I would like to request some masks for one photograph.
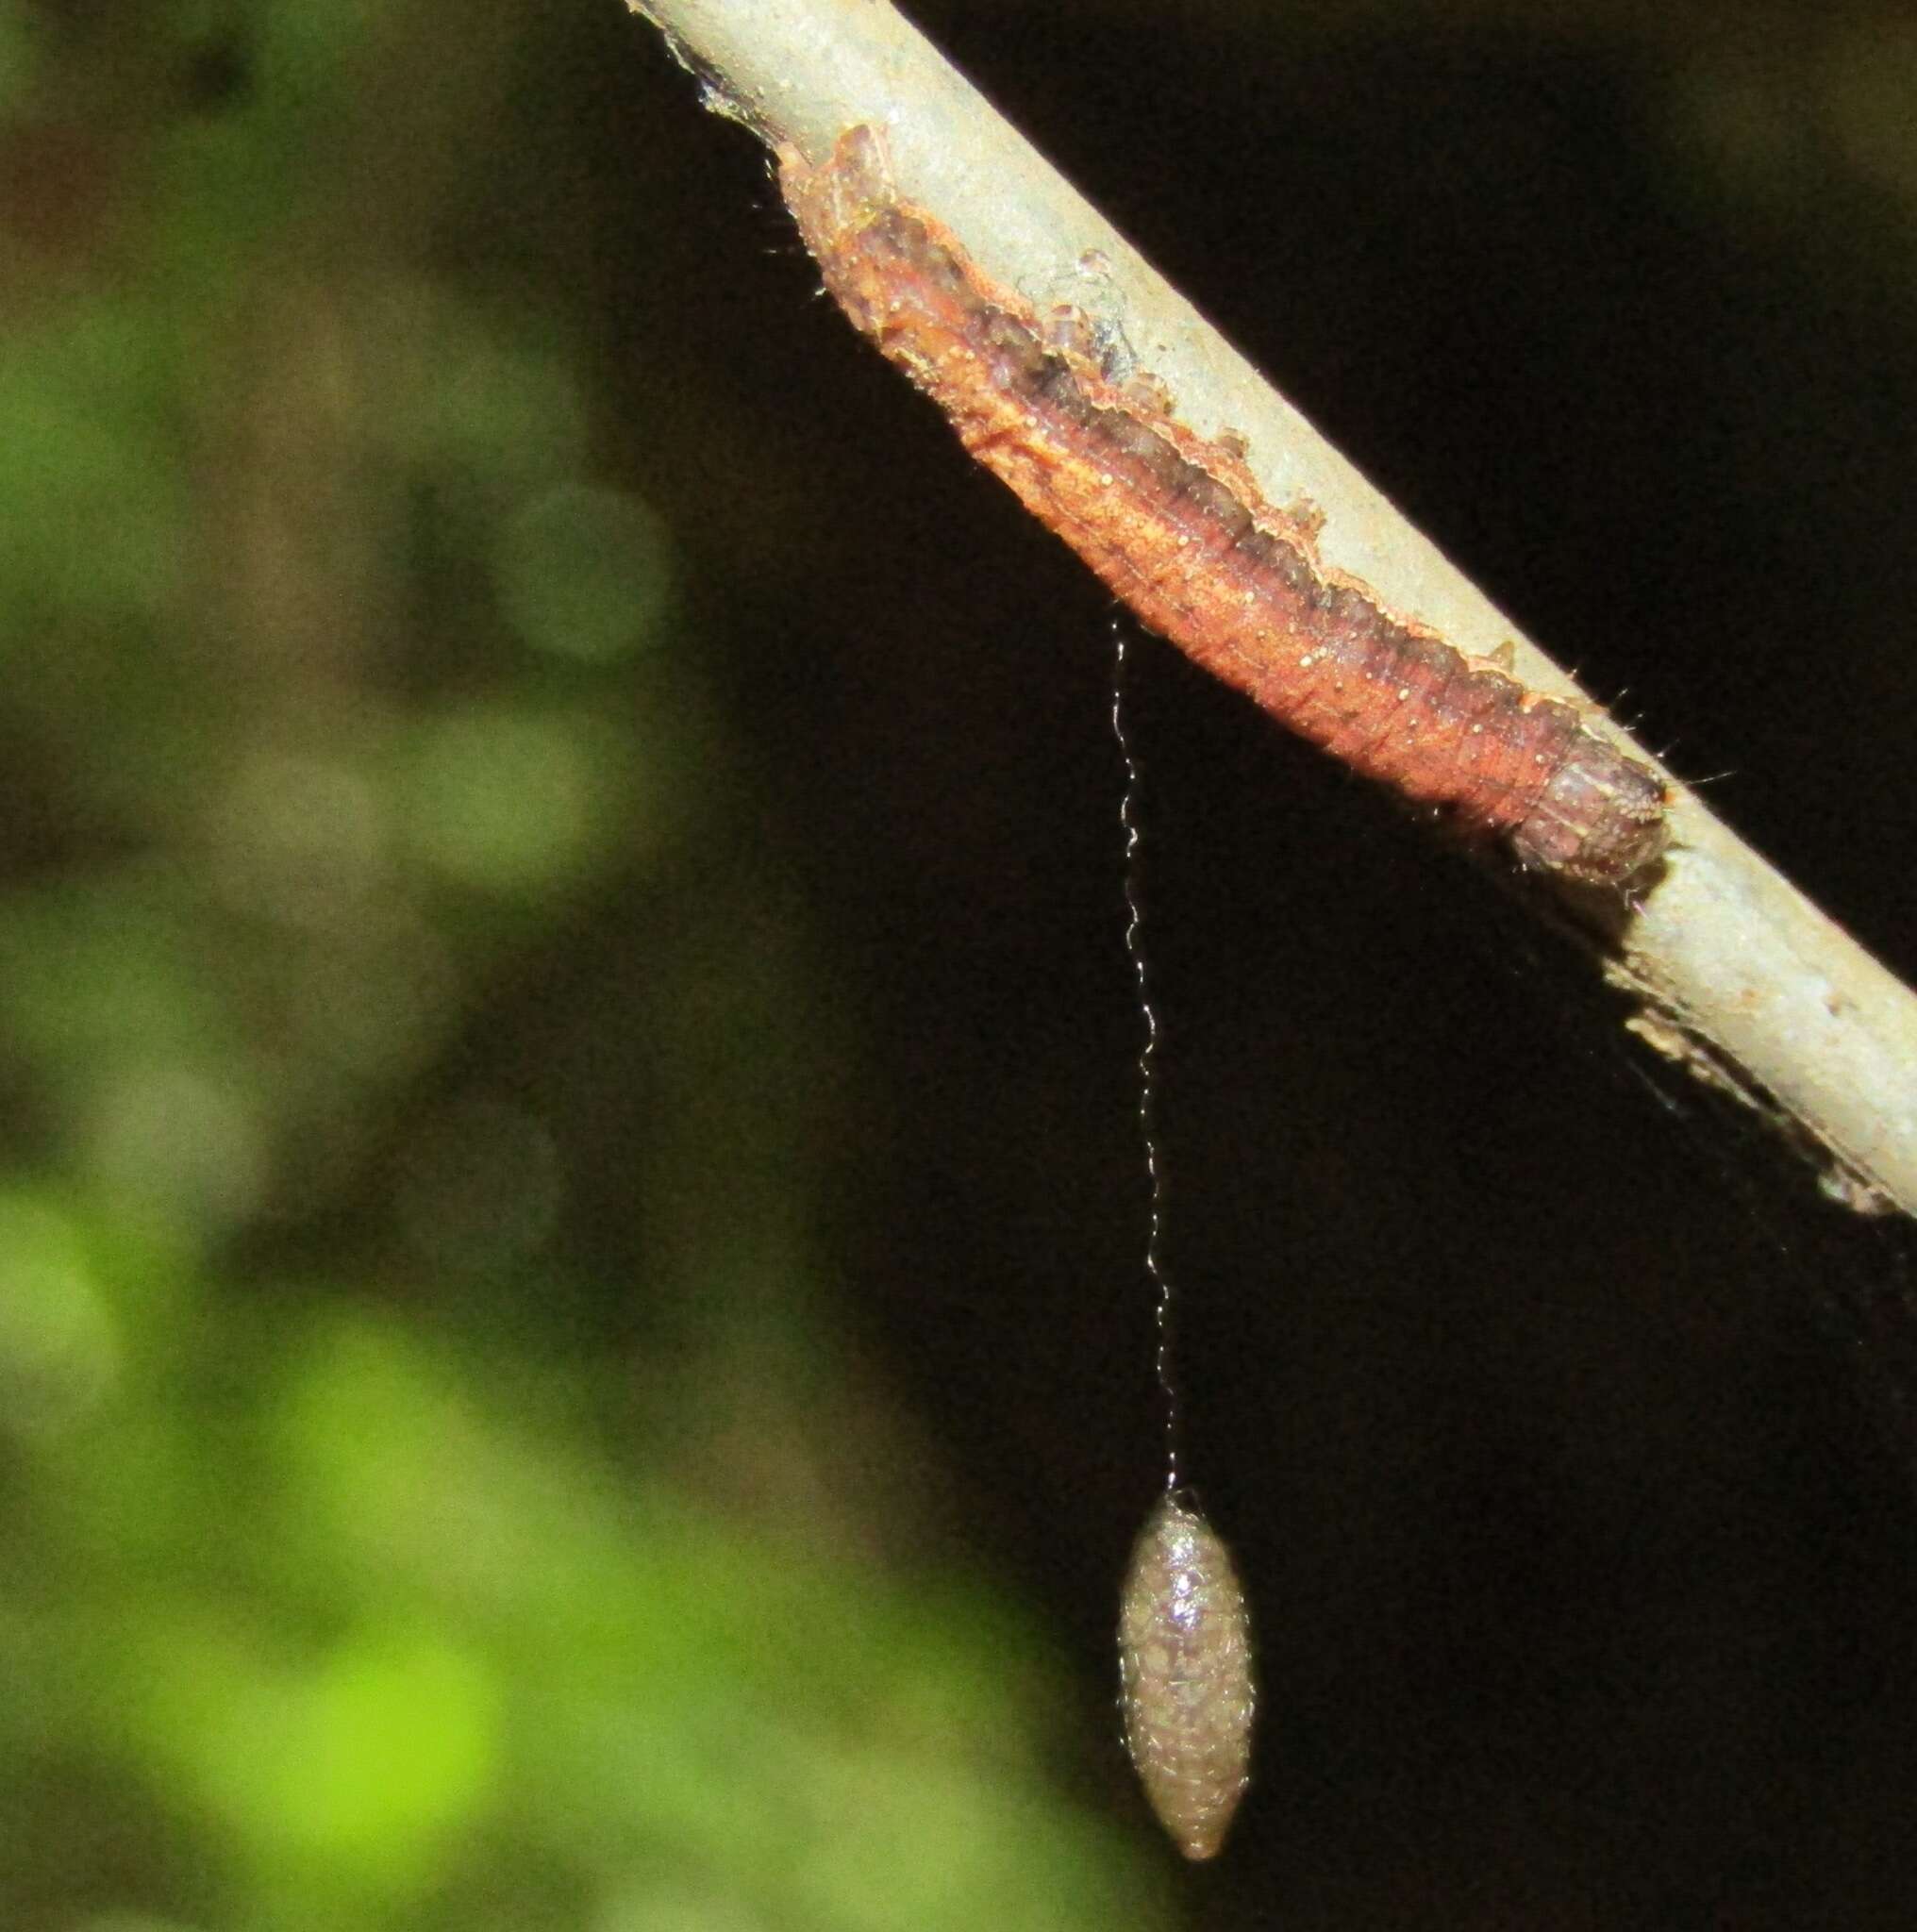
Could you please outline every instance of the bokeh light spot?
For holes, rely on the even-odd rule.
[[[632,651],[656,630],[668,603],[671,586],[668,541],[658,521],[645,506],[625,492],[570,481],[532,496],[507,526],[496,561],[500,595],[507,616],[526,642],[544,652],[596,662],[610,661]]]
[[[122,1344],[116,1322],[94,1279],[74,1227],[51,1208],[22,1196],[0,1197],[0,1424],[22,1435],[50,1432],[88,1412],[112,1386],[121,1364]]]
[[[218,1228],[245,1219],[261,1196],[267,1160],[256,1109],[238,1089],[181,1063],[142,1064],[135,1061],[104,1082],[94,1097],[85,1150],[92,1175],[107,1191],[176,1220]]]
[[[536,892],[575,874],[589,852],[597,824],[593,749],[589,733],[575,730],[562,718],[492,707],[475,707],[429,725],[419,745],[411,801],[412,834],[428,861],[458,883],[512,895]]]

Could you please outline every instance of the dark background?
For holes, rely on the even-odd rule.
[[[1471,867],[1161,648],[1147,645],[1139,704],[1151,958],[1166,1032],[1163,1137],[1195,1474],[1248,1572],[1263,1644],[1266,1710],[1253,1796],[1204,1909],[1229,1924],[1905,1924],[1917,1900],[1898,1855],[1916,1709],[1908,1451],[1859,1418],[1909,1280],[1902,1235],[1851,1224],[1755,1135],[1619,1037],[1620,1009]],[[1409,17],[1143,16],[924,7],[916,17],[989,95],[1489,591],[1712,791],[1718,808],[1894,968],[1913,960],[1909,674],[1912,204],[1845,167],[1801,70],[1816,43],[1655,37]],[[680,153],[674,309],[804,508],[802,551],[758,609],[732,587],[741,710],[802,834],[798,856],[889,1092],[840,1198],[865,1321],[976,1489],[996,1559],[1044,1594],[1096,1660],[1117,1571],[1156,1459],[1128,1079],[1137,1034],[1119,942],[1107,602],[1096,585],[954,452],[943,426],[817,303],[803,258],[758,258],[759,159],[733,130],[658,116],[655,138]],[[1704,149],[1682,97],[1716,66],[1766,76],[1752,178]],[[715,495],[713,575],[737,540]]]
[[[261,1102],[265,1181],[237,1205],[194,1197],[169,1266],[202,1285],[141,1333],[183,1439],[210,1459],[163,1542],[94,1548],[54,1498],[138,1439],[110,1405],[8,1462],[15,1574],[44,1577],[12,1664],[35,1721],[8,1737],[7,1900],[26,1927],[1206,1924],[1906,1928],[1917,1914],[1914,1350],[1906,1224],[1863,1222],[1824,1200],[1811,1169],[1622,1031],[1625,1010],[1493,872],[1146,641],[1133,653],[1144,888],[1191,1470],[1254,1601],[1264,1683],[1256,1779],[1225,1856],[1188,1872],[1161,1852],[1132,1790],[1108,1704],[1125,1550],[1160,1480],[1105,595],[825,303],[759,150],[614,4],[377,9],[352,58],[287,42],[284,8],[142,9],[144,39],[52,8],[53,53],[8,136],[17,344],[65,303],[119,298],[148,254],[224,324],[192,339],[161,414],[196,582],[154,647],[109,625],[95,685],[70,670],[99,625],[50,591],[1,857],[13,905],[74,894],[131,858],[168,879],[222,1013],[254,1013],[270,981],[257,909],[205,911],[217,870],[180,802],[196,762],[306,728],[329,707],[405,722],[480,692],[504,716],[558,701],[507,641],[487,575],[496,510],[530,466],[508,434],[447,479],[381,455],[391,398],[462,396],[469,334],[568,370],[579,474],[644,508],[671,554],[665,639],[558,693],[642,741],[661,777],[631,783],[675,830],[628,835],[614,807],[588,860],[467,898],[420,886],[431,1018],[318,1140],[292,1101]],[[1584,683],[1896,972],[1917,970],[1917,41],[1887,13],[1504,7],[919,6],[914,17],[1273,380]],[[405,1861],[352,1866],[294,1776],[285,1808],[236,1793],[255,1777],[256,1720],[235,1721],[225,1784],[181,1742],[225,1690],[135,1721],[100,1661],[177,1596],[291,1671],[399,1599],[507,1713],[476,1783]],[[251,1516],[257,1445],[309,1425],[327,1456],[361,1436],[497,1491],[499,1516],[421,1507],[428,1580],[390,1552],[362,1575],[311,1527],[303,1490],[275,1471],[285,1516]],[[11,1160],[98,1247],[123,1212],[67,1102],[98,1058],[76,1022],[9,1018]],[[257,622],[221,502],[285,501],[288,526],[374,534],[370,642],[309,692],[283,608],[314,606],[316,639],[344,578],[308,558],[301,592]],[[974,1774],[1070,1843],[1111,1903],[861,1806]],[[297,363],[353,488],[318,495],[255,441],[207,433],[284,424],[277,355],[309,309],[325,340]],[[649,1760],[539,1727],[575,1690],[608,1738],[664,1736],[696,1685],[722,1771],[690,1801]],[[724,1639],[669,1667],[630,1556],[690,1568]],[[179,148],[260,119],[231,200],[182,242]],[[111,1574],[127,1606],[77,1704],[52,1687]],[[379,1013],[387,982],[323,954],[271,1058],[289,1067],[322,980]],[[754,1780],[851,1796],[792,1810],[790,1844],[734,1797]],[[954,1630],[903,1607],[875,1636],[861,1618],[945,1578]],[[575,1573],[540,1539],[611,1497]],[[519,1445],[470,1459],[461,1417],[512,1415]],[[814,1721],[831,1751],[765,1751],[755,1726]],[[367,301],[375,269],[459,308]],[[797,1630],[750,1621],[786,1564]],[[462,1562],[552,1600],[463,1595]],[[207,1559],[240,1496],[246,1561]],[[546,1675],[604,1640],[604,1675]],[[558,433],[530,381],[525,439]]]

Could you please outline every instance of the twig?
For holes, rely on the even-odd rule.
[[[1317,543],[1325,562],[1371,586],[1391,608],[1426,624],[1467,654],[1487,658],[1509,645],[1516,675],[1535,689],[1582,698],[1570,679],[1330,446],[884,0],[626,0],[665,32],[678,57],[704,79],[708,105],[820,162],[849,125],[882,127],[900,195],[933,213],[992,278],[1042,303],[1059,299],[1121,329],[1140,366],[1169,386],[1180,419],[1201,437],[1242,439],[1249,466],[1273,504],[1307,503],[1324,518]],[[1822,1164],[1825,1190],[1859,1211],[1917,1210],[1917,999],[1670,775],[1673,845],[1657,877],[1625,908],[1568,889],[1561,909],[1601,945],[1607,974],[1642,1002],[1633,1026],[1650,1044],[1774,1116]],[[1592,726],[1650,760],[1610,720],[1592,716]]]

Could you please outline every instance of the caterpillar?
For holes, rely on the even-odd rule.
[[[851,320],[945,412],[970,454],[1009,486],[1144,623],[1297,733],[1415,804],[1446,812],[1469,834],[1505,841],[1521,864],[1579,883],[1623,890],[1658,860],[1668,842],[1665,785],[1658,773],[1588,728],[1577,707],[1524,687],[1496,661],[1467,656],[1425,626],[1389,612],[1367,585],[1322,562],[1309,519],[1268,502],[1232,439],[1205,440],[1173,419],[1164,384],[1098,353],[1098,327],[1070,309],[1043,324],[1024,298],[991,282],[935,218],[897,200],[876,131],[858,125],[815,166],[790,144],[779,149],[780,188],[829,291]]]
[[[1153,1510],[1136,1542],[1122,1595],[1120,1625],[1121,1691],[1126,1746],[1156,1815],[1185,1857],[1197,1861],[1217,1853],[1248,1782],[1256,1689],[1245,1596],[1227,1548],[1192,1501],[1169,1491]]]

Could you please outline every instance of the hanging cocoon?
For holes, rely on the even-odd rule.
[[[1136,1541],[1123,1593],[1120,1624],[1122,1700],[1126,1745],[1147,1795],[1163,1826],[1187,1857],[1204,1860],[1218,1851],[1247,1783],[1255,1693],[1248,1615],[1244,1594],[1226,1546],[1194,1507],[1172,1492],[1159,1502]]]

